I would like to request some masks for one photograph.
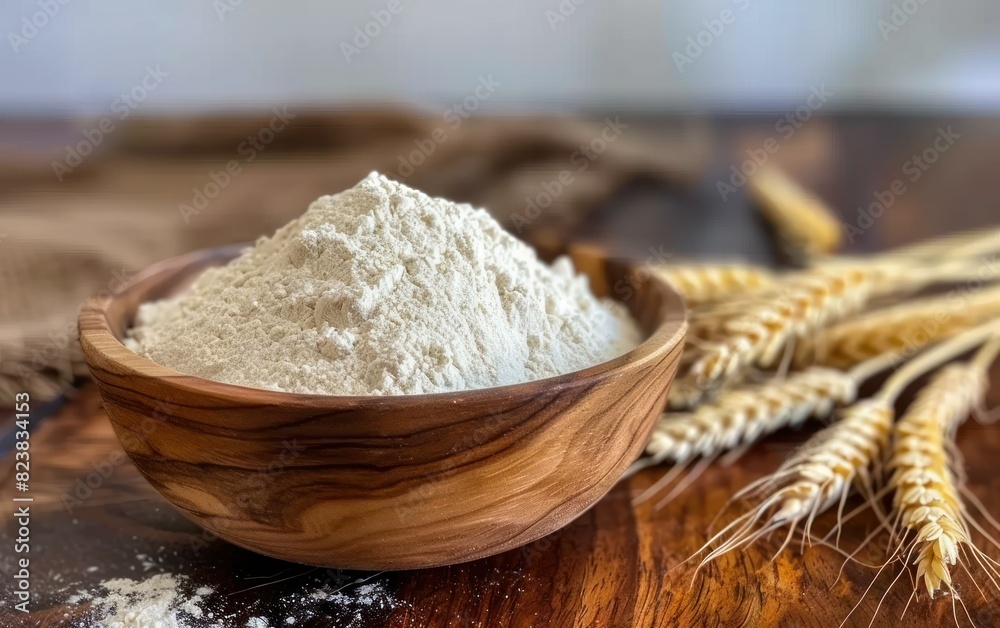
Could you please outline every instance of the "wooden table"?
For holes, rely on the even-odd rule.
[[[781,539],[771,539],[725,557],[696,574],[693,563],[683,563],[705,542],[708,525],[738,488],[776,468],[804,434],[784,431],[765,441],[731,467],[713,466],[689,489],[663,508],[654,508],[655,499],[633,506],[632,499],[662,476],[666,468],[650,469],[618,484],[601,502],[571,525],[527,547],[468,564],[421,571],[372,574],[315,569],[262,557],[207,536],[161,499],[122,455],[93,385],[84,386],[53,415],[38,422],[31,436],[33,505],[31,522],[32,614],[13,613],[11,586],[0,592],[0,625],[83,625],[92,609],[87,603],[69,604],[69,596],[114,577],[142,578],[159,573],[186,574],[188,588],[206,585],[214,589],[201,606],[226,625],[245,626],[250,618],[265,617],[270,626],[325,626],[739,626],[836,626],[846,619],[876,574],[873,569],[846,563],[836,550],[820,546],[773,555]],[[995,164],[998,151],[969,134],[968,153],[930,172],[856,248],[868,249],[941,231],[947,216],[955,228],[985,224],[1000,217],[989,212],[982,160]],[[892,156],[902,157],[945,120],[897,120],[884,124],[850,118],[826,123],[830,141],[840,147],[823,169],[847,182],[839,188],[821,176],[811,176],[813,184],[841,206],[846,219],[854,219],[857,205],[898,175]],[[1000,514],[1000,482],[994,470],[1000,447],[1000,427],[970,423],[961,429],[958,444],[965,457],[970,488],[994,515]],[[650,244],[651,225],[678,220],[676,212],[617,207],[583,228],[586,236],[615,242],[639,255]],[[964,574],[957,579],[964,603],[977,626],[1000,626],[1000,604],[995,590],[984,601]],[[922,600],[909,606],[905,621],[917,625],[953,624],[951,599]],[[896,625],[911,591],[906,575],[886,596],[874,625]],[[898,569],[878,579],[846,625],[867,625]],[[734,154],[771,126],[766,119],[735,123]],[[14,525],[6,518],[0,542],[0,568],[10,583],[16,568],[11,552]],[[844,526],[841,547],[852,549],[875,525],[862,514]],[[7,504],[15,494],[11,455],[5,448],[0,465],[0,498]],[[955,195],[966,200],[949,215],[931,201],[945,197],[937,190],[981,184],[978,194],[962,187]],[[787,160],[801,161],[804,149],[790,143]],[[977,535],[979,546],[1000,561],[1000,552]],[[1000,405],[1000,385],[990,395],[989,407]],[[857,162],[882,164],[876,176]],[[965,121],[980,128],[996,129],[981,120]],[[858,557],[876,562],[875,550]],[[311,598],[316,591],[326,592],[326,600]],[[818,524],[830,526],[829,515]]]

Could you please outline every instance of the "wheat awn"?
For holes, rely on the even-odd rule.
[[[894,403],[903,389],[917,377],[977,345],[1000,330],[1000,322],[973,329],[928,350],[893,374],[874,397],[856,403],[845,410],[841,419],[813,436],[775,473],[747,487],[738,496],[750,494],[761,498],[759,505],[730,524],[708,541],[701,551],[708,552],[702,564],[787,526],[788,532],[781,549],[787,546],[801,523],[804,539],[809,537],[814,519],[819,514],[838,504],[838,528],[845,501],[852,488],[856,488],[870,501],[875,493],[875,478],[880,475],[879,465],[888,447],[894,416]]]

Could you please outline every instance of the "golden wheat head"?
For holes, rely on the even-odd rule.
[[[896,426],[890,467],[894,470],[889,484],[894,490],[893,508],[898,528],[893,530],[894,537],[902,535],[908,538],[900,544],[898,554],[916,566],[918,579],[922,580],[931,598],[939,591],[952,588],[952,571],[960,559],[960,551],[963,547],[973,551],[965,509],[958,494],[958,485],[949,460],[948,444],[957,427],[983,401],[988,383],[987,375],[981,367],[972,364],[951,365],[940,371],[924,389]]]
[[[820,367],[791,374],[786,378],[776,378],[760,384],[736,387],[723,393],[715,402],[701,405],[691,413],[666,413],[657,423],[645,453],[656,461],[684,462],[694,456],[710,456],[754,442],[763,436],[785,427],[796,427],[808,418],[828,415],[835,405],[852,402],[857,394],[857,383],[849,373]]]
[[[773,285],[774,277],[772,273],[764,268],[743,264],[719,264],[664,266],[655,267],[654,272],[674,286],[690,309],[729,299]]]

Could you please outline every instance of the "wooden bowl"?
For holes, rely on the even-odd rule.
[[[565,526],[601,498],[642,450],[665,401],[681,353],[686,326],[681,300],[667,284],[626,263],[589,256],[580,260],[597,293],[621,297],[649,337],[638,348],[614,360],[568,375],[496,388],[426,395],[373,397],[290,394],[219,383],[164,368],[132,352],[121,343],[140,303],[179,293],[205,268],[225,263],[237,255],[241,246],[188,254],[151,267],[110,298],[91,299],[79,317],[81,345],[121,444],[148,482],[192,521],[229,542],[274,557],[312,565],[365,570],[393,570],[437,566],[474,560],[526,544]]]

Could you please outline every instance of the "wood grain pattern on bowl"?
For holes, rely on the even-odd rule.
[[[614,360],[572,374],[506,387],[430,395],[382,397],[343,397],[281,393],[214,382],[161,367],[125,348],[121,343],[140,303],[176,294],[205,268],[232,260],[239,246],[180,256],[148,269],[112,298],[90,300],[80,314],[81,343],[119,440],[142,474],[166,498],[197,524],[232,543],[278,558],[315,565],[359,569],[404,569],[457,563],[492,555],[533,541],[569,523],[604,495],[641,451],[662,408],[682,350],[685,326],[682,302],[669,286],[622,261],[590,258],[585,269],[597,293],[621,296],[649,337],[638,348]]]

